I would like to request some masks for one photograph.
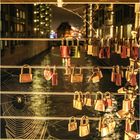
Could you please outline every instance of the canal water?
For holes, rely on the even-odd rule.
[[[52,86],[50,81],[46,81],[43,74],[43,69],[33,69],[33,82],[29,84],[23,84],[19,83],[19,78],[20,70],[12,69],[12,71],[3,70],[7,77],[2,78],[2,82],[1,87],[3,91],[16,91],[47,92],[61,92],[65,95],[38,95],[34,94],[30,95],[10,95],[6,94],[1,96],[2,108],[1,115],[10,116],[38,116],[43,117],[47,116],[52,117],[69,117],[73,116],[77,117],[81,117],[84,115],[91,117],[100,117],[107,113],[102,113],[94,110],[94,107],[83,107],[82,111],[74,109],[72,104],[73,100],[73,96],[68,95],[67,97],[64,92],[71,92],[80,91],[84,92],[88,91],[93,92],[101,91],[104,92],[108,91],[112,92],[116,92],[119,87],[115,86],[115,84],[111,82],[111,70],[102,70],[103,76],[100,82],[95,84],[87,82],[92,70],[83,70],[84,77],[84,81],[82,83],[74,84],[70,83],[70,78],[64,75],[65,70],[57,69],[58,75],[58,86]],[[102,139],[97,129],[99,121],[90,121],[90,134],[85,137],[79,137],[78,129],[72,132],[68,132],[68,121],[64,120],[51,121],[37,120],[29,120],[23,119],[19,120],[13,119],[8,119],[6,120],[2,120],[2,138],[10,138],[12,137],[18,139],[36,139],[59,140],[120,140],[124,140],[124,121],[117,121],[117,125],[114,133],[108,137]],[[58,66],[62,65],[62,59],[59,53],[59,48],[56,48],[49,51],[43,53],[27,62],[25,62],[32,65],[54,65]],[[99,61],[99,59],[96,59],[91,56],[87,56],[83,50],[79,59],[74,58],[70,59],[73,66],[102,66],[103,62]],[[123,96],[113,96],[114,102],[114,109],[112,113],[115,114],[115,111],[121,109],[122,104]],[[135,102],[136,109],[135,112],[135,116],[139,117],[138,114],[138,96]],[[133,126],[133,130],[138,131],[138,121],[136,121]],[[17,99],[19,97],[23,100],[18,103]],[[126,81],[123,79],[123,87]],[[79,127],[79,120],[78,125]]]

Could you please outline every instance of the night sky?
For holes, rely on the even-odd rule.
[[[52,5],[52,29],[55,30],[56,30],[59,25],[63,22],[69,22],[70,24],[71,25],[77,27],[75,26],[81,27],[83,23],[82,20],[82,19],[75,15],[67,11],[65,11],[65,10],[54,5]]]

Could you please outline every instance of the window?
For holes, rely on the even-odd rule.
[[[17,30],[15,31],[19,32],[20,30],[20,26],[21,25],[17,24],[17,29],[16,27]]]
[[[20,18],[24,17],[23,16],[21,9],[20,12]]]
[[[16,9],[16,17],[19,18],[19,9]]]
[[[25,19],[25,12],[23,12],[23,19]]]
[[[2,30],[2,20],[0,20],[0,33]]]

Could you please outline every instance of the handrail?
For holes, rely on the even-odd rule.
[[[23,66],[9,65],[0,65],[0,68],[5,69],[3,68],[10,69],[18,69],[19,67],[19,69],[23,67]],[[93,69],[94,66],[74,66],[74,68],[79,69],[77,68],[88,69]],[[37,69],[35,68],[40,69],[44,69],[47,67],[45,66],[39,66],[35,65],[37,66],[30,66],[30,68]],[[103,69],[111,69],[114,67],[112,66],[97,66],[98,68]],[[65,69],[68,67],[64,66],[56,66],[56,69]],[[121,66],[122,69],[127,69],[128,66],[123,67],[125,66]],[[49,66],[51,69],[55,67],[53,66]],[[73,66],[70,67],[73,68]]]
[[[1,96],[2,95],[6,94],[13,95],[18,95],[16,94],[23,95],[34,95],[34,94],[38,95],[36,94],[41,95],[61,95],[65,96],[69,95],[70,96],[76,94],[73,92],[38,92],[34,91],[36,92],[32,92],[18,91],[0,91]],[[111,91],[112,95],[118,96],[121,95],[126,95],[122,93],[118,93],[112,92]],[[94,96],[98,93],[95,92],[91,92],[91,95]],[[140,93],[135,94],[138,96],[140,96]]]
[[[71,117],[72,116],[68,117],[49,117],[51,116],[47,117],[30,116],[26,117],[28,116],[0,116],[0,119],[19,119],[34,120],[69,120]],[[88,116],[89,120],[93,120],[97,121],[100,120],[100,117],[89,117]],[[115,120],[127,120],[125,118],[121,119],[119,118],[115,118]],[[81,120],[81,117],[76,117],[75,116],[76,120]],[[140,118],[135,118],[137,117],[133,118],[136,120],[140,120]]]

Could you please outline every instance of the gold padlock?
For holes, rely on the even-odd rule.
[[[83,116],[80,121],[79,132],[79,136],[82,137],[86,136],[90,134],[90,127],[89,120],[87,116]]]
[[[105,123],[105,119],[107,118],[103,118],[102,120],[101,127],[101,137],[105,137],[105,136],[109,135],[109,131],[108,127]]]
[[[98,90],[96,97],[95,106],[95,110],[99,111],[103,111],[104,113],[105,109],[105,103],[103,99],[103,93],[99,91]],[[101,99],[97,99],[98,94],[99,95],[101,95]]]
[[[81,92],[76,91],[74,95],[73,102],[73,108],[80,110],[82,110],[83,104],[83,96]]]
[[[69,120],[68,127],[68,131],[75,131],[77,128],[77,124],[76,120],[74,116],[72,116]]]
[[[88,106],[92,106],[93,104],[93,100],[91,96],[91,93],[90,92],[86,92],[85,94],[84,101],[84,105]]]
[[[127,95],[125,94],[123,102],[123,105],[122,110],[126,112],[130,112],[128,111],[132,108],[131,105],[131,100],[127,98]]]
[[[125,132],[130,138],[135,139],[140,139],[140,134],[138,134],[138,133],[134,131],[132,131],[126,132],[128,131]]]

